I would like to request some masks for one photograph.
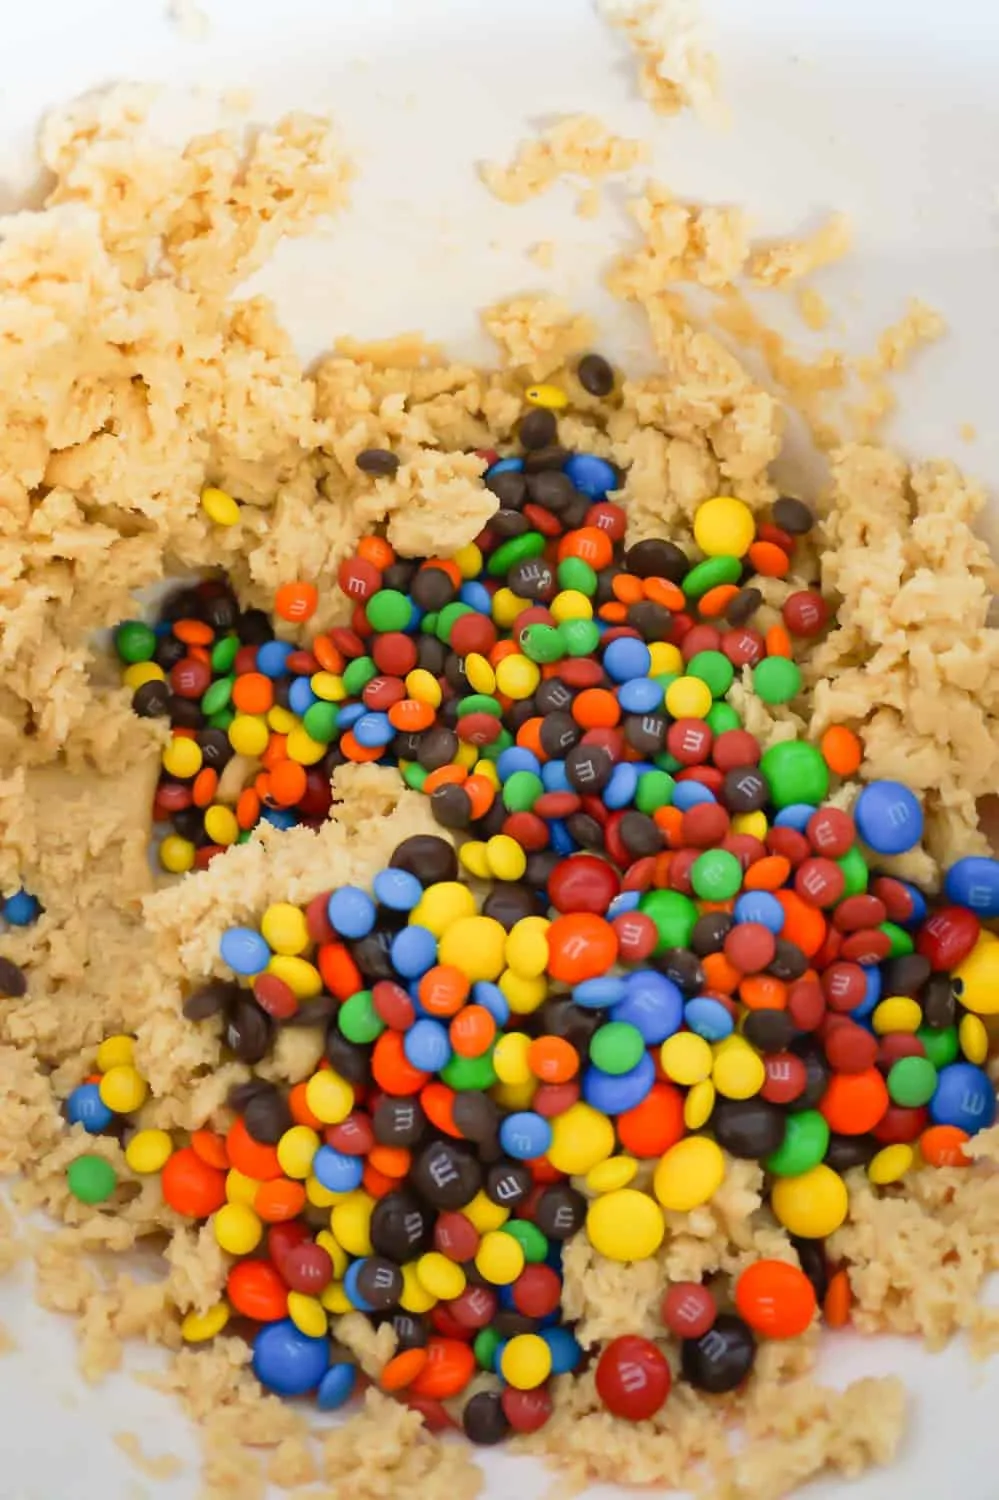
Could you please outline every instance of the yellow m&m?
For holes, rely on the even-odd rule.
[[[139,1109],[145,1101],[149,1092],[147,1083],[133,1066],[126,1064],[121,1064],[108,1069],[101,1080],[99,1087],[100,1098],[107,1108],[118,1114],[129,1114]]]
[[[569,1176],[584,1175],[613,1154],[615,1147],[615,1135],[613,1126],[608,1118],[580,1100],[552,1121],[552,1137],[547,1154],[552,1166]]]
[[[125,1147],[125,1160],[130,1169],[140,1175],[152,1174],[160,1171],[172,1153],[173,1149],[172,1139],[166,1131],[158,1129],[138,1130]]]
[[[181,1335],[186,1343],[199,1343],[208,1341],[223,1331],[229,1321],[230,1310],[226,1302],[219,1302],[203,1314],[192,1311],[185,1316],[181,1324]]]
[[[601,1254],[615,1261],[623,1262],[647,1259],[657,1252],[665,1235],[665,1220],[657,1203],[645,1193],[626,1187],[602,1195],[591,1203],[586,1220],[586,1231],[592,1245]]]
[[[263,1234],[263,1226],[257,1214],[246,1203],[230,1202],[218,1209],[213,1218],[213,1227],[216,1239],[220,1247],[229,1254],[241,1256],[251,1253],[259,1244]]]
[[[551,1373],[552,1365],[552,1353],[547,1343],[537,1334],[527,1333],[516,1335],[508,1341],[500,1357],[500,1372],[510,1386],[518,1390],[532,1390],[542,1385]]]
[[[775,1216],[789,1233],[811,1239],[823,1239],[835,1232],[845,1220],[848,1208],[848,1192],[842,1178],[826,1164],[820,1163],[799,1176],[779,1178],[774,1184],[771,1196],[771,1205]]]
[[[200,499],[202,508],[207,516],[214,524],[227,527],[237,524],[240,518],[240,507],[234,498],[228,493],[217,487],[207,486],[202,491]]]
[[[662,1207],[671,1211],[687,1212],[707,1202],[721,1185],[725,1175],[725,1165],[723,1153],[716,1143],[706,1137],[690,1136],[679,1141],[665,1153],[655,1171],[654,1180],[655,1195]]]
[[[745,503],[733,497],[717,496],[702,503],[695,514],[693,527],[695,542],[706,557],[726,556],[741,557],[747,553],[754,539],[756,530],[752,511]]]

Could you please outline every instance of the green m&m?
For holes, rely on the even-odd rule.
[[[396,589],[381,589],[374,593],[365,605],[365,615],[372,629],[380,633],[405,631],[411,622],[413,614],[413,604],[407,595]]]
[[[788,1114],[784,1141],[779,1149],[766,1158],[764,1165],[767,1171],[779,1176],[800,1176],[822,1162],[829,1144],[830,1128],[823,1115],[817,1110],[802,1110]]]
[[[705,650],[695,654],[688,663],[686,669],[687,675],[698,678],[706,683],[714,699],[719,699],[728,691],[734,681],[735,671],[733,664],[721,651]]]
[[[742,867],[738,858],[729,851],[721,849],[710,849],[699,855],[692,866],[690,873],[691,884],[696,895],[705,901],[725,901],[737,894],[742,885]]]
[[[378,1014],[374,1006],[372,992],[366,989],[356,992],[343,1002],[338,1013],[338,1027],[348,1041],[362,1045],[372,1043],[385,1029],[385,1023]]]
[[[757,663],[752,672],[753,689],[759,698],[771,705],[786,704],[797,695],[801,688],[801,671],[793,660],[779,656],[769,656]]]
[[[645,1043],[641,1032],[630,1023],[611,1021],[596,1029],[590,1041],[589,1050],[589,1061],[604,1073],[612,1075],[624,1074],[637,1066],[645,1051]]]
[[[829,771],[821,752],[816,746],[800,740],[788,740],[772,745],[761,757],[760,768],[770,788],[772,802],[778,810],[803,803],[819,806],[829,792]]]
[[[893,1102],[902,1107],[917,1108],[928,1103],[936,1090],[938,1079],[937,1069],[928,1057],[908,1056],[900,1059],[894,1063],[888,1074],[887,1082],[889,1094]]]
[[[529,1220],[511,1218],[501,1228],[503,1232],[509,1234],[516,1239],[524,1253],[525,1261],[532,1264],[538,1264],[543,1262],[550,1248],[548,1240],[538,1226]]]
[[[691,899],[679,892],[657,889],[645,893],[640,899],[638,909],[651,918],[660,936],[655,952],[660,953],[667,949],[687,946],[698,916],[697,907]]]
[[[114,637],[115,648],[121,660],[133,664],[152,660],[157,644],[157,636],[153,629],[141,620],[128,620],[117,626]]]
[[[117,1185],[117,1176],[113,1165],[98,1155],[88,1153],[75,1158],[67,1168],[67,1183],[70,1193],[81,1202],[92,1205],[103,1202],[111,1196]]]

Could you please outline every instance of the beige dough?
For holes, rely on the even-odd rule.
[[[426,803],[388,770],[354,767],[337,774],[335,814],[319,832],[263,830],[200,873],[156,887],[145,855],[163,731],[135,717],[93,634],[135,611],[132,592],[179,570],[226,568],[245,603],[268,607],[280,582],[329,578],[361,533],[381,524],[401,553],[449,552],[477,535],[492,505],[472,449],[508,442],[532,380],[553,380],[569,393],[562,440],[610,457],[623,468],[632,535],[688,535],[697,503],[721,490],[762,508],[777,494],[769,470],[781,447],[785,411],[714,335],[689,320],[668,282],[688,275],[724,289],[747,259],[741,219],[681,211],[663,189],[647,193],[635,215],[644,239],[615,274],[618,290],[646,311],[659,368],[601,403],[579,388],[570,363],[597,336],[586,321],[553,299],[515,298],[483,314],[500,352],[495,370],[457,364],[417,341],[341,345],[307,376],[268,303],[232,301],[232,288],[278,241],[345,207],[350,170],[324,121],[292,115],[246,144],[225,134],[197,139],[180,152],[150,138],[142,93],[126,89],[86,100],[47,123],[41,153],[54,178],[45,209],[4,223],[0,271],[0,889],[30,888],[46,907],[36,926],[4,934],[0,948],[29,972],[28,997],[0,1003],[0,1170],[20,1174],[19,1201],[47,1208],[64,1226],[36,1252],[40,1300],[78,1317],[82,1370],[93,1379],[119,1364],[127,1338],[158,1339],[175,1355],[161,1384],[180,1395],[207,1434],[203,1496],[255,1500],[268,1479],[318,1500],[351,1496],[471,1497],[480,1482],[471,1452],[425,1435],[415,1414],[373,1393],[354,1420],[315,1442],[301,1413],[259,1392],[243,1342],[227,1336],[200,1352],[180,1349],[180,1316],[215,1301],[228,1265],[209,1230],[196,1231],[163,1206],[156,1180],[132,1177],[115,1142],[63,1126],[58,1105],[91,1067],[102,1036],[129,1031],[153,1092],[141,1120],[178,1132],[224,1121],[224,1095],[247,1069],[225,1058],[213,1023],[192,1027],[179,1014],[184,987],[218,970],[219,933],[277,899],[304,900],[337,881],[365,881],[405,835],[432,827]],[[863,735],[869,776],[902,774],[927,796],[928,842],[908,860],[931,883],[943,859],[982,848],[974,802],[999,781],[999,636],[984,623],[994,570],[971,528],[982,497],[947,463],[915,466],[873,446],[834,452],[821,561],[807,556],[803,569],[841,599],[838,626],[804,664],[811,690],[793,712],[746,702],[752,730],[769,738],[848,721]],[[749,1394],[721,1405],[680,1387],[661,1420],[634,1432],[598,1409],[590,1376],[559,1384],[557,1419],[532,1443],[574,1480],[611,1478],[682,1484],[706,1461],[717,1500],[768,1500],[828,1466],[849,1474],[890,1457],[902,1427],[904,1398],[898,1381],[864,1381],[839,1395],[812,1382],[813,1339],[766,1347]],[[906,1194],[875,1197],[860,1178],[838,1247],[849,1260],[860,1326],[920,1332],[934,1341],[970,1326],[986,1348],[996,1329],[974,1300],[983,1275],[999,1265],[999,1180],[988,1159],[971,1173],[924,1174]],[[725,1190],[711,1208],[672,1225],[659,1259],[633,1268],[601,1262],[582,1241],[568,1249],[565,1301],[594,1340],[647,1326],[666,1280],[736,1266],[753,1253],[794,1254],[761,1205],[758,1169],[732,1162]],[[69,1197],[64,1167],[85,1148],[113,1159],[122,1185],[98,1211]],[[153,1235],[164,1245],[161,1280],[140,1284],[79,1254],[82,1248],[125,1250]],[[319,1056],[319,1035],[287,1030],[264,1070],[289,1082],[306,1076]],[[626,23],[642,56],[645,87],[667,108],[647,6]],[[392,1347],[348,1316],[335,1331],[375,1373]],[[243,506],[232,529],[214,528],[198,504],[205,483],[225,487]],[[361,449],[389,445],[404,461],[395,479],[367,480],[353,463]],[[749,1442],[737,1466],[729,1459],[723,1406],[742,1417]],[[15,1226],[0,1221],[0,1268],[17,1259]],[[336,592],[326,587],[315,626],[343,618]],[[773,252],[757,273],[778,280],[794,258]],[[791,583],[767,585],[768,607],[778,608]],[[994,1131],[976,1149],[995,1159]]]

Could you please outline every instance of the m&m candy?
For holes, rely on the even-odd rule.
[[[630,1421],[643,1421],[655,1415],[664,1405],[669,1394],[672,1380],[669,1364],[662,1352],[649,1340],[634,1336],[621,1336],[611,1341],[604,1349],[597,1364],[595,1377],[597,1393],[603,1403],[614,1415]]]

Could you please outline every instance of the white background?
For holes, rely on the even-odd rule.
[[[475,160],[507,160],[522,137],[556,114],[592,110],[620,131],[654,140],[656,174],[678,194],[747,205],[762,236],[809,230],[834,208],[853,217],[857,245],[850,261],[817,277],[841,324],[820,339],[863,351],[916,293],[947,314],[952,335],[924,352],[898,387],[905,412],[892,433],[916,455],[951,455],[988,483],[999,483],[999,438],[994,425],[999,312],[999,8],[971,0],[704,0],[734,122],[729,132],[652,116],[634,93],[634,66],[622,43],[595,19],[588,0],[502,0],[204,0],[212,31],[204,42],[188,41],[166,18],[166,0],[32,0],[3,6],[0,93],[0,207],[12,208],[35,180],[30,143],[41,111],[83,89],[125,78],[254,90],[257,119],[297,106],[333,112],[359,168],[352,211],[329,234],[285,246],[253,286],[274,294],[305,356],[315,355],[339,333],[365,338],[418,328],[462,354],[485,355],[476,309],[507,294],[536,289],[556,291],[600,318],[602,347],[638,365],[648,358],[639,323],[598,290],[602,266],[632,236],[619,188],[609,189],[597,221],[574,217],[574,191],[562,186],[521,209],[498,204],[477,184]],[[195,1451],[177,1409],[123,1375],[90,1392],[77,1378],[69,1328],[32,1308],[26,1278],[0,1284],[0,1321],[18,1335],[19,1351],[0,1359],[0,1500],[133,1500],[137,1483],[164,1500],[191,1500],[197,1491]],[[897,1500],[947,1491],[968,1500],[995,1500],[994,1430],[999,1371],[974,1371],[960,1347],[931,1359],[910,1343],[829,1336],[823,1373],[837,1383],[862,1373],[902,1372],[913,1389],[913,1419],[900,1462],[851,1488],[858,1500]],[[114,1431],[138,1431],[149,1453],[176,1452],[187,1464],[182,1478],[158,1486],[140,1477],[111,1443]],[[548,1481],[522,1462],[489,1454],[490,1496],[541,1494]],[[552,270],[541,272],[524,255],[531,243],[551,238],[557,246]],[[846,1493],[831,1481],[808,1490],[816,1500]],[[957,436],[964,422],[979,429],[973,444]],[[139,1349],[131,1369],[156,1358]]]

